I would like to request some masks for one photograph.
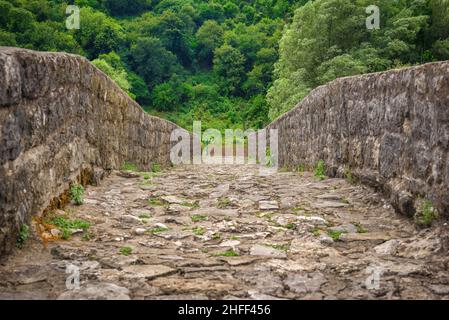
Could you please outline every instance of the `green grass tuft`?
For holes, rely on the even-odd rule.
[[[157,173],[161,171],[161,166],[159,164],[155,163],[153,163],[151,169],[153,173]]]
[[[155,198],[149,198],[148,201],[149,205],[152,206],[163,206],[165,204],[161,199]]]
[[[351,184],[356,184],[357,180],[356,179],[352,174],[352,173],[349,168],[346,168],[345,171],[345,177],[347,181]]]
[[[357,229],[357,233],[367,233],[367,231],[360,223],[356,222],[351,222],[356,228]]]
[[[194,227],[192,230],[194,234],[199,236],[203,235],[206,231],[207,230],[203,227]]]
[[[77,205],[82,205],[84,202],[84,195],[85,191],[84,187],[80,184],[76,183],[74,183],[71,185],[70,192],[70,197],[73,202]]]
[[[203,221],[208,219],[208,216],[206,215],[196,214],[191,216],[191,220],[194,222],[198,222]]]
[[[433,205],[433,203],[429,200],[424,200],[421,205],[420,208],[419,212],[415,215],[415,221],[420,225],[427,227],[431,225],[433,221],[437,218],[438,215],[436,210]]]
[[[319,160],[316,165],[315,168],[314,173],[315,177],[319,179],[319,180],[323,180],[326,178],[325,173],[325,164],[323,160]]]
[[[153,234],[161,233],[169,230],[169,228],[163,227],[155,227],[147,231],[150,233]]]
[[[23,224],[20,229],[19,231],[19,235],[16,243],[17,247],[21,249],[28,238],[29,236],[29,226],[25,224]]]
[[[150,219],[151,217],[150,215],[145,213],[140,213],[138,217],[141,219]]]
[[[227,197],[221,197],[218,199],[217,208],[218,208],[222,209],[228,207],[231,203],[230,199]]]
[[[328,233],[328,234],[334,241],[338,241],[339,240],[341,235],[346,232],[340,231],[333,231],[329,230]]]
[[[119,253],[120,251],[120,254],[127,256],[131,254],[133,250],[131,247],[126,246],[121,248],[120,247]]]
[[[233,250],[231,248],[230,250],[214,254],[214,256],[221,257],[219,256],[224,257],[232,257],[239,256],[239,254]]]
[[[128,162],[126,162],[122,165],[121,170],[126,171],[130,171],[135,172],[139,171],[139,168],[135,164]]]
[[[49,220],[48,223],[53,225],[59,229],[62,233],[62,234],[61,238],[66,240],[69,239],[72,234],[72,230],[77,229],[83,229],[81,230],[86,231],[90,228],[91,224],[88,221],[79,219],[71,220],[64,216],[56,216]]]

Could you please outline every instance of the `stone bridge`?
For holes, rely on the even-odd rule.
[[[449,205],[449,62],[440,62],[416,67],[336,80],[311,92],[298,106],[268,126],[279,129],[279,172],[261,177],[258,165],[185,165],[169,167],[170,134],[177,125],[148,115],[107,77],[82,57],[60,53],[41,53],[21,49],[0,47],[0,254],[4,258],[0,268],[0,298],[55,299],[325,299],[392,299],[449,298],[447,217]],[[76,181],[86,186],[83,204],[78,206],[70,202],[70,187]],[[312,171],[318,160],[324,160],[327,177],[317,178]]]

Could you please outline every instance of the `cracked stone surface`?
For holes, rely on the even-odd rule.
[[[273,175],[259,176],[258,166],[242,165],[202,165],[177,167],[152,175],[151,179],[114,172],[97,186],[87,186],[84,205],[67,207],[65,211],[70,218],[87,220],[92,224],[87,232],[77,232],[67,240],[58,240],[45,244],[35,235],[0,266],[0,299],[290,299],[449,299],[449,261],[444,226],[418,231],[410,220],[398,216],[383,199],[368,188],[350,184],[342,179],[316,180],[311,173],[280,172]],[[66,286],[66,267],[71,264],[79,268],[80,289],[70,290]]]

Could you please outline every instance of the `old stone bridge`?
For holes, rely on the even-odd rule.
[[[148,115],[107,77],[82,57],[60,53],[41,53],[21,49],[0,47],[0,257],[0,299],[184,299],[390,299],[449,298],[448,214],[449,208],[449,61],[374,74],[339,79],[316,89],[295,108],[268,126],[279,130],[279,172],[261,177],[257,165],[193,165],[169,166],[170,134],[177,125]],[[76,181],[86,187],[82,206],[70,203],[70,190]],[[312,168],[323,159],[326,177],[316,178]]]

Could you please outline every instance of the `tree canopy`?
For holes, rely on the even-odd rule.
[[[373,2],[365,0],[85,0],[0,0],[0,45],[15,46],[46,51],[63,51],[84,55],[149,112],[169,119],[189,129],[193,120],[202,120],[205,127],[212,126],[221,130],[225,128],[259,128],[294,106],[315,87],[339,77],[379,71],[449,58],[449,0],[379,0],[375,3],[380,9],[380,29],[367,29],[365,21],[368,16],[366,9]],[[66,8],[70,3],[80,7],[80,29],[66,30]]]

